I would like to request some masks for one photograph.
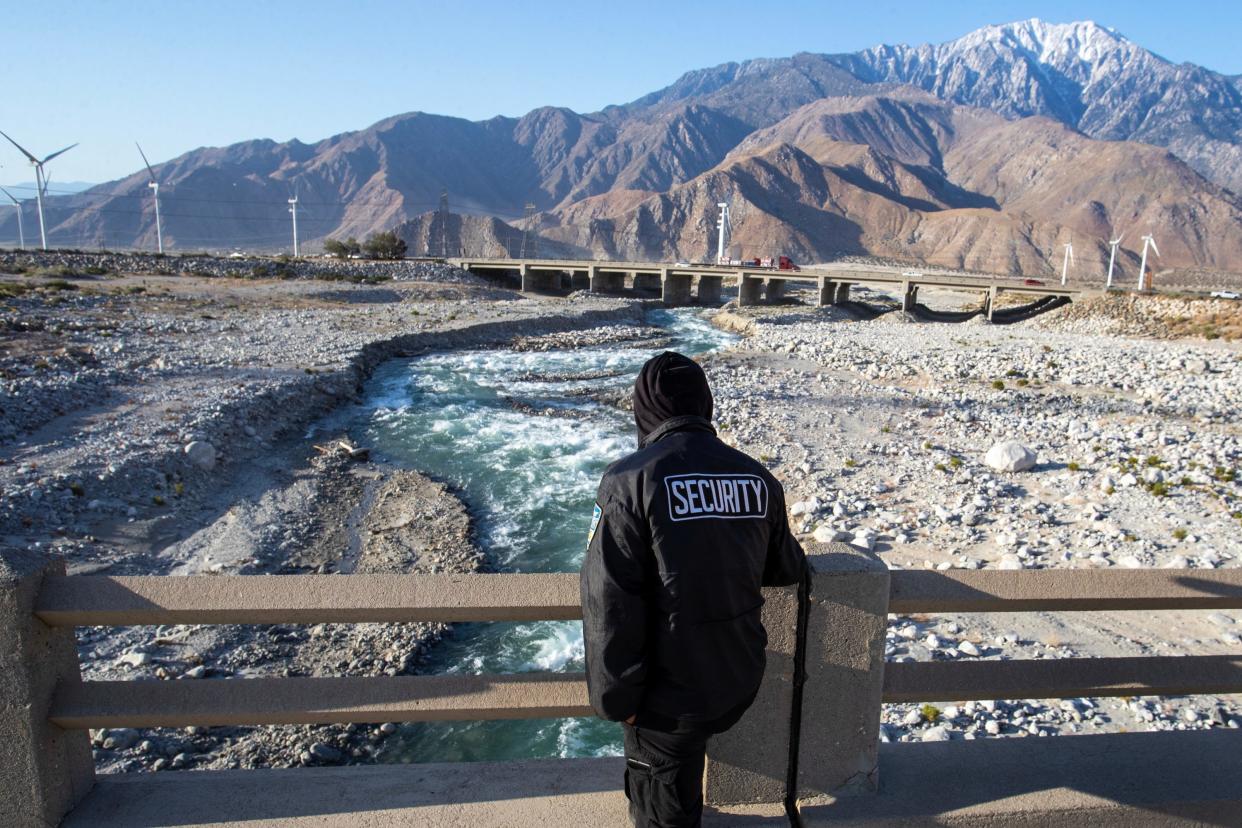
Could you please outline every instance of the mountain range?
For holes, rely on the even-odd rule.
[[[415,111],[314,143],[259,141],[195,150],[157,166],[165,243],[181,249],[276,249],[289,246],[288,198],[296,194],[303,243],[398,227],[416,252],[516,253],[524,234],[543,256],[704,259],[714,255],[717,202],[730,203],[734,244],[747,256],[786,254],[811,263],[859,254],[1001,273],[1059,273],[1064,244],[1073,242],[1078,269],[1098,275],[1107,264],[1109,239],[1124,233],[1118,258],[1123,273],[1135,271],[1143,233],[1156,234],[1162,270],[1242,274],[1242,79],[1167,60],[1092,22],[1056,24],[1030,20],[986,27],[943,45],[881,46],[851,54],[806,54],[728,64],[689,72],[669,86],[626,104],[587,114],[552,107],[476,122]],[[156,233],[146,170],[47,202],[51,243],[68,246],[153,247]],[[0,239],[17,236],[12,210],[0,216]],[[453,212],[447,224],[435,213],[445,189]]]

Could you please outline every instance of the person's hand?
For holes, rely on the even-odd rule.
[[[633,725],[636,720],[636,713],[627,718],[624,722],[626,724]]]

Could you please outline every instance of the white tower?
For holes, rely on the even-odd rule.
[[[6,134],[0,132],[6,139],[25,155],[35,169],[36,177],[36,194],[42,249],[47,250],[47,240],[43,209],[43,200],[47,190],[47,180],[44,167],[49,161],[75,147],[76,143],[51,154],[40,160],[22,147]]]
[[[1109,243],[1111,248],[1110,259],[1106,283],[1106,288],[1112,288],[1115,259],[1118,247],[1124,237],[1124,233],[1115,239],[1111,239]]]
[[[725,251],[731,229],[730,224],[729,207],[727,202],[722,202],[717,205],[720,210],[720,214],[717,222],[718,234],[717,264],[725,263]]]
[[[25,250],[25,245],[23,223],[23,211],[21,202],[5,189],[0,188],[0,192],[3,192],[12,202],[16,210],[19,235],[20,250]]]
[[[156,229],[157,231],[157,248],[160,255],[164,253],[162,242],[162,232],[159,202],[159,184],[154,175],[154,173],[144,153],[136,141],[136,146],[143,160],[149,175],[150,180],[148,186],[153,190]]]
[[[1067,284],[1068,268],[1073,261],[1073,252],[1072,241],[1065,245],[1065,254],[1063,262],[1063,270],[1061,279],[1061,283],[1063,286]]]
[[[1138,288],[1140,291],[1144,289],[1144,281],[1146,277],[1146,271],[1148,251],[1149,246],[1158,257],[1160,254],[1153,237],[1150,233],[1141,237],[1144,243],[1139,274]]]
[[[295,258],[299,257],[297,222],[297,207],[298,199],[296,195],[288,200],[289,206],[289,211],[292,216],[293,244],[293,255]]]

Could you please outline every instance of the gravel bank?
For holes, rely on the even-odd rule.
[[[870,322],[853,322],[838,309],[731,309],[722,322],[749,335],[738,348],[708,361],[724,438],[767,460],[787,484],[792,521],[806,537],[844,540],[877,551],[892,568],[1236,568],[1242,559],[1242,365],[1236,345],[1119,337],[1112,316],[1081,314],[1061,331],[1047,319],[1007,326],[908,323],[895,313]],[[1201,654],[1235,652],[1242,641],[1242,612],[985,615],[895,618],[889,632],[889,659],[1055,658],[1082,655]],[[1152,699],[1128,700],[1007,701],[887,709],[885,739],[904,740],[1241,725],[1238,699]],[[1033,453],[1033,468],[1002,472],[984,461],[989,448],[1013,440]]]

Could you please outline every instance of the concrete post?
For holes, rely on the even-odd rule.
[[[722,296],[723,277],[711,275],[700,275],[698,279],[697,298],[699,304],[708,305],[716,305],[720,303]]]
[[[769,302],[778,302],[784,298],[788,283],[786,279],[770,278],[765,279],[766,299]]]
[[[661,278],[659,274],[639,273],[633,273],[633,287],[635,291],[656,291],[661,289]]]
[[[907,281],[903,283],[903,289],[902,310],[906,313],[913,313],[917,302],[918,285]]]
[[[709,740],[705,798],[707,804],[719,806],[749,803],[782,803],[787,791],[794,690],[794,662],[797,642],[798,600],[796,587],[764,588],[765,604],[762,611],[762,621],[768,634],[765,672],[757,697],[742,719],[727,732]]]
[[[797,789],[798,801],[847,796],[875,792],[877,783],[878,742],[883,684],[884,648],[890,585],[889,569],[876,555],[845,544],[835,543],[808,548],[812,579],[805,637],[805,679],[802,689]]]
[[[759,304],[762,290],[762,280],[748,275],[742,272],[738,277],[738,307]]]
[[[624,273],[601,273],[598,265],[591,265],[588,271],[588,276],[591,291],[602,293],[621,291],[624,287]]]
[[[986,295],[984,304],[986,317],[989,322],[992,322],[997,298],[1000,290],[994,285],[989,287]]]
[[[75,638],[72,629],[47,627],[33,615],[34,604],[45,574],[64,574],[64,565],[28,550],[0,549],[0,743],[5,747],[0,767],[0,810],[7,815],[3,824],[22,827],[55,825],[84,796],[94,783],[93,756],[86,731],[65,731],[48,722],[49,709],[58,683],[81,681]]]
[[[534,277],[534,273],[530,270],[529,265],[525,263],[520,263],[518,270],[520,281],[520,290],[523,292],[529,292],[535,290]]]
[[[688,305],[691,301],[692,276],[688,274],[672,274],[665,267],[661,272],[662,300],[666,305],[675,306]]]
[[[836,284],[822,276],[818,276],[818,306],[822,307],[834,303],[835,296]]]
[[[851,284],[846,282],[837,282],[835,294],[833,300],[833,304],[839,304],[850,301],[850,292]]]

